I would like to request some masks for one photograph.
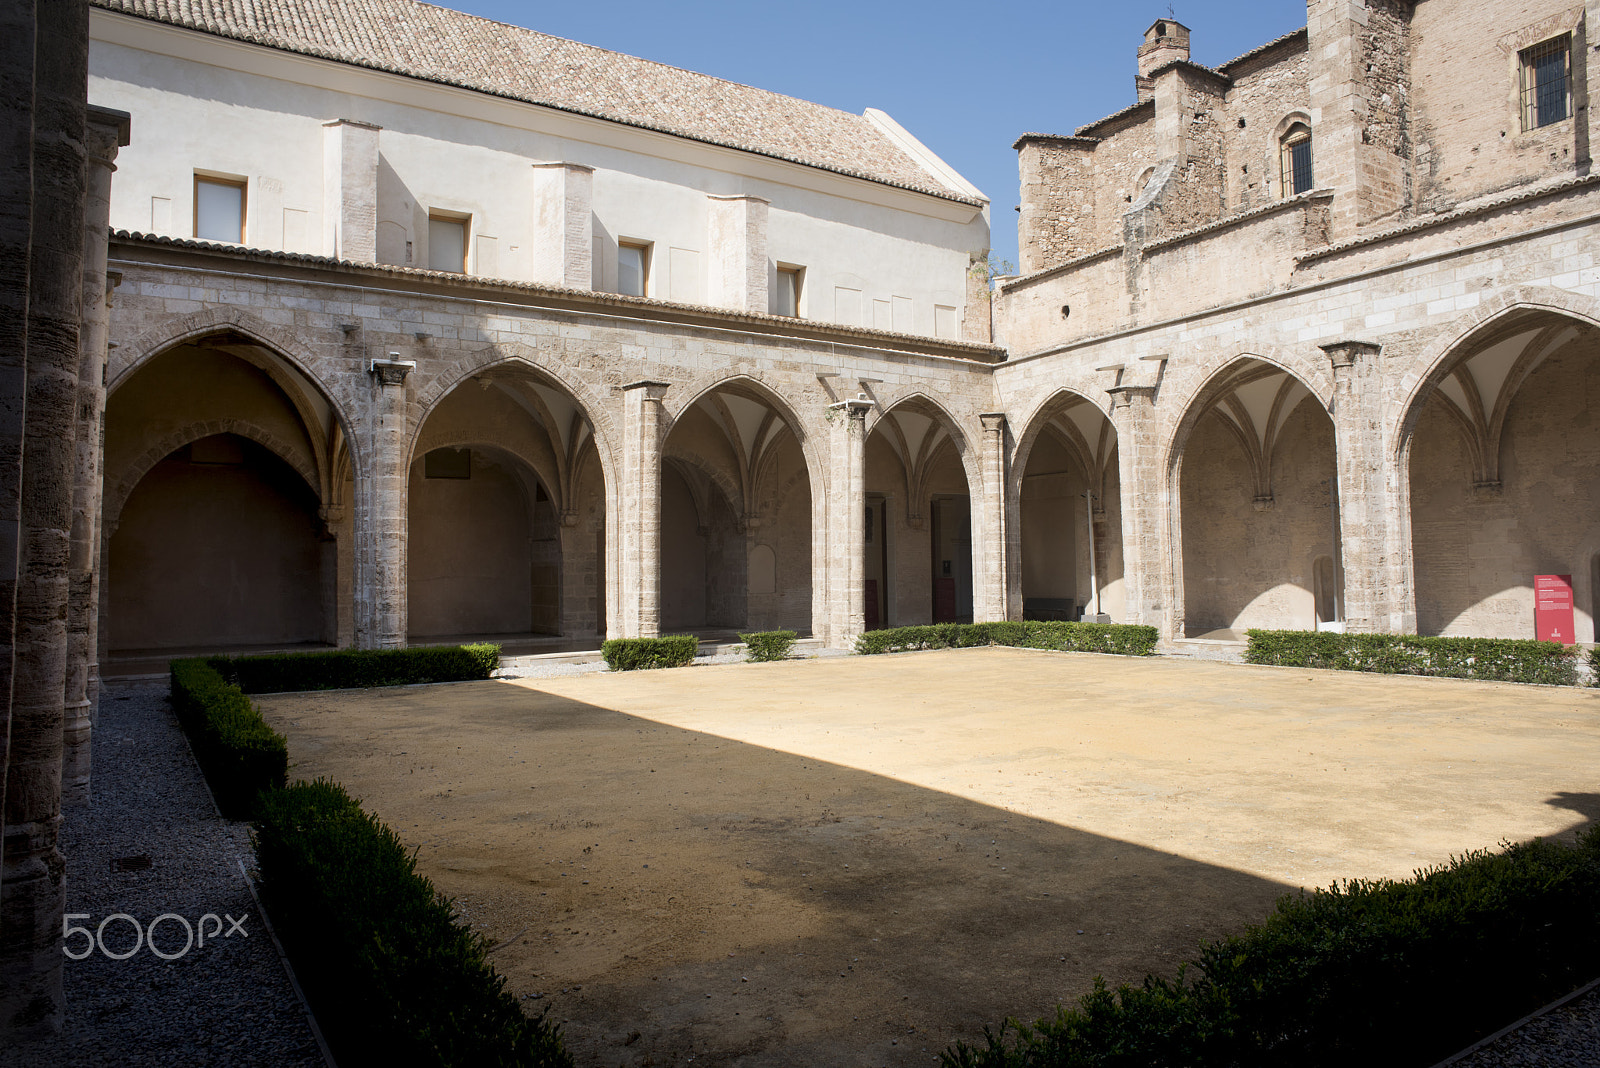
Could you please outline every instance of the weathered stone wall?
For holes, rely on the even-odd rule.
[[[1104,235],[1096,225],[1096,142],[1087,138],[1040,138],[1029,138],[1017,149],[1020,181],[1020,212],[1018,220],[1020,271],[1025,274],[1040,270],[1095,248]]]
[[[1014,420],[1025,420],[1043,398],[1065,387],[1092,398],[1129,384],[1152,396],[1141,432],[1151,443],[1133,458],[1122,490],[1124,544],[1140,586],[1124,615],[1170,628],[1183,614],[1173,601],[1185,564],[1161,538],[1169,526],[1178,488],[1165,467],[1193,454],[1174,444],[1193,404],[1213,375],[1244,354],[1296,373],[1326,406],[1334,391],[1329,354],[1319,347],[1352,336],[1378,347],[1371,379],[1358,382],[1364,421],[1339,440],[1341,463],[1367,464],[1378,486],[1404,486],[1407,476],[1397,465],[1428,379],[1476,329],[1522,307],[1600,323],[1600,274],[1591,248],[1600,235],[1600,202],[1590,182],[1569,189],[1361,242],[1312,258],[1275,294],[1156,318],[1167,310],[1155,300],[1152,321],[1053,346],[1040,356],[1017,355],[994,370],[1002,410]],[[1342,536],[1346,575],[1365,567],[1381,627],[1405,630],[1417,627],[1415,601],[1427,576],[1413,573],[1411,521],[1404,501],[1386,496],[1369,502],[1375,526],[1351,526],[1347,519]],[[1558,572],[1580,575],[1587,564],[1580,549]],[[1134,535],[1157,542],[1152,555],[1129,539]],[[1135,426],[1119,417],[1118,442]],[[1528,636],[1532,620],[1521,620],[1521,636]]]
[[[1534,604],[1533,577],[1538,574],[1570,574],[1574,583],[1579,641],[1593,641],[1593,570],[1600,543],[1600,453],[1594,432],[1600,387],[1600,341],[1592,334],[1543,362],[1520,387],[1511,402],[1500,446],[1499,490],[1477,490],[1460,429],[1437,398],[1427,404],[1411,446],[1412,547],[1415,561],[1418,625],[1422,633],[1500,637],[1531,637]]]
[[[1224,165],[1224,201],[1228,211],[1243,211],[1283,198],[1280,138],[1286,119],[1300,112],[1309,117],[1307,48],[1303,36],[1282,49],[1230,71],[1234,80],[1226,96],[1222,122]]]
[[[1416,206],[1419,211],[1443,211],[1485,195],[1560,176],[1581,173],[1589,155],[1590,112],[1538,129],[1523,132],[1520,109],[1518,51],[1581,27],[1582,8],[1554,0],[1517,0],[1507,3],[1478,2],[1451,5],[1417,4],[1412,21],[1411,137],[1416,157]],[[1572,51],[1575,106],[1587,103],[1589,52],[1580,42]]]
[[[1133,252],[1121,249],[1059,269],[1006,283],[997,294],[995,314],[1000,337],[1015,356],[1031,355],[1046,348],[1104,335],[1148,321],[1157,321],[1290,289],[1296,281],[1294,254],[1324,248],[1328,237],[1328,196],[1310,194],[1287,202],[1273,202],[1200,231],[1148,241]]]

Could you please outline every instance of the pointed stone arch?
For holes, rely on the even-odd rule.
[[[1390,398],[1400,416],[1395,421],[1388,445],[1397,461],[1406,462],[1416,423],[1427,400],[1464,359],[1469,358],[1478,344],[1498,332],[1513,328],[1519,320],[1548,315],[1600,330],[1600,301],[1564,290],[1537,286],[1516,286],[1489,298],[1430,342],[1412,362],[1412,369],[1400,377]]]
[[[1305,629],[1314,626],[1314,582],[1308,565],[1321,554],[1339,559],[1335,498],[1338,443],[1331,414],[1332,381],[1325,356],[1318,366],[1302,355],[1248,351],[1208,361],[1187,376],[1182,408],[1175,412],[1163,457],[1168,526],[1166,575],[1174,637],[1237,631],[1253,626]],[[1189,448],[1205,416],[1214,412],[1223,433],[1241,447],[1247,474],[1241,487],[1251,500],[1215,498],[1200,512],[1191,507],[1202,491],[1197,470],[1184,471]],[[1306,468],[1314,472],[1326,468],[1322,498],[1305,486]],[[1315,420],[1306,430],[1317,437],[1290,436],[1286,432],[1295,418]],[[1277,466],[1292,461],[1298,473],[1286,486],[1278,481]],[[1233,515],[1232,522],[1203,524],[1201,515]],[[1322,419],[1299,414],[1311,403]],[[1228,464],[1215,471],[1228,478]],[[1280,502],[1280,488],[1290,493]]]
[[[325,514],[328,502],[322,495],[318,473],[300,457],[294,447],[269,431],[247,420],[232,418],[225,418],[189,424],[156,440],[127,467],[114,476],[108,472],[104,509],[104,523],[114,528],[128,499],[141,481],[156,465],[176,451],[201,439],[221,434],[231,434],[253,441],[267,449],[292,468],[306,482],[307,488],[321,500]]]

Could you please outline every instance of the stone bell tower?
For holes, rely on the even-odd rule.
[[[1190,29],[1170,17],[1156,20],[1145,32],[1143,42],[1137,51],[1136,94],[1140,103],[1154,96],[1154,82],[1151,76],[1152,72],[1173,61],[1190,59]]]

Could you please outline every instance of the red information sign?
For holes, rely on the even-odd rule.
[[[1560,642],[1567,645],[1575,644],[1574,601],[1570,575],[1537,575],[1535,579],[1535,613],[1536,639]]]

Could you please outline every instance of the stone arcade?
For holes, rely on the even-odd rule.
[[[28,465],[22,465],[4,888],[7,1029],[60,1019],[57,935],[13,916],[59,914],[58,796],[44,765],[62,767],[61,798],[83,800],[97,660],[204,646],[392,645],[472,635],[593,641],[677,630],[795,628],[842,647],[865,628],[936,620],[1105,617],[1157,626],[1169,649],[1235,639],[1249,626],[1531,637],[1535,573],[1572,575],[1580,641],[1594,641],[1600,582],[1600,447],[1592,431],[1600,388],[1600,193],[1590,172],[1590,9],[1538,0],[1309,0],[1306,27],[1214,68],[1191,61],[1187,26],[1158,19],[1137,51],[1134,104],[1071,133],[1019,138],[1021,275],[987,282],[988,200],[886,114],[843,112],[404,0],[337,5],[301,20],[301,2],[94,0],[89,25],[88,217],[76,417],[37,433],[74,444],[75,489],[38,519],[62,544],[35,575]],[[28,590],[61,587],[46,673],[30,678]]]

